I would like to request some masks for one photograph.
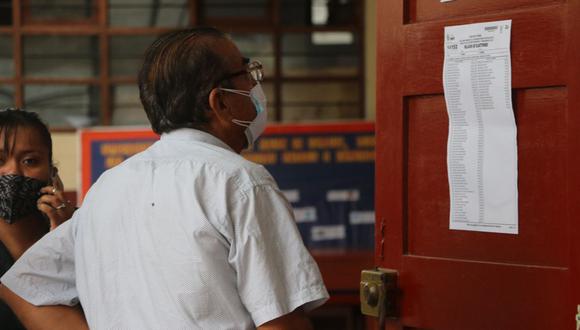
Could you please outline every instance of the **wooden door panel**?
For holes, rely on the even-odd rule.
[[[404,15],[406,24],[423,22],[437,20],[447,20],[451,17],[465,17],[480,16],[483,12],[488,17],[495,14],[506,14],[506,12],[528,8],[536,8],[539,6],[548,6],[552,4],[565,2],[562,0],[491,0],[467,1],[452,1],[442,5],[440,0],[404,0]]]
[[[565,7],[558,5],[544,7],[542,10],[530,9],[485,16],[485,19],[477,20],[471,18],[455,19],[422,24],[412,24],[404,26],[403,30],[405,43],[403,51],[405,76],[411,78],[404,80],[403,95],[415,95],[441,93],[443,88],[442,80],[443,60],[443,35],[445,26],[466,24],[476,21],[490,21],[512,19],[511,52],[512,76],[512,87],[517,88],[560,85],[565,83],[567,73],[564,58],[566,58],[566,45],[562,42],[565,32],[564,18],[566,14]],[[528,39],[531,35],[535,36],[533,42],[521,42]]]
[[[375,260],[377,265],[398,270],[401,294],[399,319],[387,321],[387,328],[451,329],[573,329],[576,307],[580,301],[580,173],[577,169],[580,162],[580,21],[580,0],[556,1],[526,0],[457,0],[441,4],[439,0],[377,1],[377,30],[376,197],[376,241]],[[519,234],[515,235],[449,230],[449,191],[446,160],[448,125],[442,81],[444,55],[443,34],[445,26],[500,20],[512,19],[511,48],[513,103],[517,126]]]
[[[449,194],[447,177],[446,156],[448,122],[443,95],[410,97],[405,98],[407,118],[405,165],[406,185],[404,249],[405,254],[470,260],[564,267],[567,263],[569,247],[564,241],[568,228],[552,218],[566,218],[566,191],[561,188],[566,186],[566,148],[567,144],[566,123],[566,88],[551,88],[516,90],[514,101],[518,130],[518,175],[526,180],[519,180],[519,206],[520,234],[516,236],[510,235],[491,235],[487,233],[449,230]]]
[[[566,296],[570,279],[567,269],[542,267],[516,266],[512,265],[451,260],[436,258],[405,256],[401,267],[406,270],[400,274],[400,286],[405,288],[402,294],[402,324],[423,329],[460,330],[487,329],[504,329],[508,330],[525,329],[561,330],[572,329],[572,318],[561,311],[565,301],[561,298]]]

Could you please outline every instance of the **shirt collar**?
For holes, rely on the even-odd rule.
[[[181,128],[172,131],[168,133],[163,133],[160,138],[162,140],[171,140],[190,141],[194,141],[201,142],[224,148],[230,151],[234,152],[234,150],[229,146],[221,140],[214,136],[206,132],[200,130],[188,128]]]

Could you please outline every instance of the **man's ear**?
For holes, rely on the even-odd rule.
[[[223,95],[219,88],[215,88],[211,90],[211,91],[208,97],[210,112],[209,116],[215,117],[221,121],[225,121],[229,122],[230,118],[229,119],[230,114],[229,107],[224,101],[222,95]]]

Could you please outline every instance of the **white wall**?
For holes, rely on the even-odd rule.
[[[73,191],[77,190],[77,183],[80,183],[77,178],[80,174],[80,163],[78,151],[79,149],[77,138],[77,134],[74,132],[67,133],[59,132],[52,133],[53,145],[53,160],[59,170],[59,174],[65,186],[65,191]]]

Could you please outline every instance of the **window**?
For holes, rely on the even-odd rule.
[[[31,109],[37,112],[53,127],[80,127],[98,124],[99,98],[98,87],[91,85],[80,84],[76,85],[56,84],[26,84],[24,91],[25,98],[24,103],[27,109]]]
[[[350,32],[335,32],[328,32],[289,33],[282,36],[282,75],[289,77],[356,77],[359,67],[358,59],[359,40]]]
[[[136,82],[144,51],[159,35],[172,29],[198,25],[214,26],[229,34],[245,56],[261,60],[266,73],[263,85],[267,96],[271,121],[307,121],[364,118],[363,55],[363,0],[163,0],[152,2],[138,0],[0,0],[0,106],[17,106],[38,112],[53,128],[72,128],[93,125],[147,125],[147,120],[140,104]]]
[[[364,117],[363,54],[363,0],[278,0],[274,1],[260,0],[208,0],[203,2],[202,10],[199,20],[200,24],[216,26],[229,33],[245,56],[258,58],[263,62],[265,69],[265,81],[268,85],[267,94],[273,119],[277,121],[291,122],[319,120],[354,119]]]
[[[206,0],[201,2],[200,0],[201,16],[204,21],[217,21],[221,20],[225,22],[240,21],[256,22],[265,20],[269,21],[271,16],[271,1],[265,0]]]
[[[12,0],[0,0],[0,27],[3,26],[8,26],[12,25]]]
[[[99,76],[99,48],[98,41],[96,36],[86,36],[32,35],[23,37],[23,72],[25,77],[46,78],[95,78]]]
[[[148,125],[149,123],[145,113],[139,100],[139,92],[136,84],[118,84],[111,87],[113,113],[111,121],[113,125]]]
[[[20,0],[20,5],[23,15],[21,18],[28,24],[40,24],[50,22],[57,24],[74,24],[90,22],[96,22],[96,0]]]
[[[110,65],[110,69],[109,73],[113,78],[128,77],[136,77],[140,69],[143,54],[148,47],[157,37],[156,35],[115,35],[110,37],[109,41],[110,47],[109,53]]]
[[[0,80],[3,76],[5,78],[14,76],[14,61],[12,60],[13,56],[13,44],[11,36],[7,35],[0,35]]]
[[[171,28],[188,26],[191,22],[189,2],[186,0],[166,0],[154,1],[132,0],[108,0],[108,24],[113,27],[167,27]]]
[[[14,101],[13,100],[14,94],[13,87],[9,85],[6,85],[0,84],[0,104],[3,107],[11,105]]]

